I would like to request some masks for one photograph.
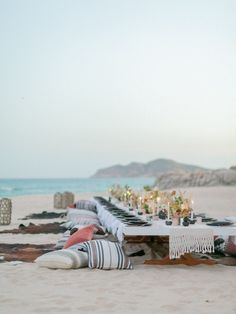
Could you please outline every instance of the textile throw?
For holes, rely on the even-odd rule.
[[[169,255],[170,259],[179,258],[184,254],[194,252],[209,253],[214,252],[214,240],[213,231],[209,228],[201,228],[197,229],[185,228],[180,228],[176,227],[171,229],[169,240]]]

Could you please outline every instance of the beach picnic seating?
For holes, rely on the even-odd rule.
[[[132,269],[131,263],[120,244],[117,242],[112,242],[105,239],[107,235],[105,228],[100,225],[100,221],[97,215],[96,203],[92,201],[82,200],[75,203],[75,206],[67,207],[67,222],[62,224],[68,230],[64,232],[63,236],[57,243],[55,247],[55,251],[42,255],[34,261],[41,267],[66,269],[86,267],[104,269]]]

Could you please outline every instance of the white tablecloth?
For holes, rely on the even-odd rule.
[[[202,253],[212,252],[214,247],[214,235],[236,235],[236,227],[212,227],[202,224],[189,225],[188,227],[180,226],[167,226],[163,220],[154,221],[152,225],[144,227],[140,226],[128,226],[123,223],[96,201],[98,215],[99,219],[104,227],[115,236],[116,236],[119,242],[123,242],[125,236],[170,236],[170,258],[178,257],[184,253],[197,252],[204,252]]]
[[[125,224],[124,224],[118,219],[114,216],[101,205],[97,202],[96,201],[97,209],[97,214],[100,221],[103,226],[106,227],[107,231],[111,233],[115,236],[116,236],[119,242],[122,242],[124,238],[123,231],[125,227]]]

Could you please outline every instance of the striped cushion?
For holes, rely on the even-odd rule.
[[[89,260],[88,264],[89,268],[107,269],[132,269],[131,263],[129,259],[125,254],[122,248],[119,243],[112,242],[104,240],[92,240],[83,243],[83,247],[85,247],[88,253],[88,260]]]
[[[47,253],[37,258],[35,261],[39,266],[48,268],[57,269],[68,269],[75,268],[75,269],[88,266],[88,254],[84,252],[76,250],[66,249],[62,249],[64,250],[60,250]]]
[[[95,212],[97,211],[96,205],[93,201],[85,200],[80,200],[78,201],[77,201],[75,205],[76,205],[76,208],[80,209],[84,209],[89,210]]]
[[[95,224],[99,224],[99,220],[97,215],[95,213],[87,211],[82,210],[82,214],[79,209],[69,209],[67,213],[67,220],[72,222],[75,226],[77,224],[84,225]]]

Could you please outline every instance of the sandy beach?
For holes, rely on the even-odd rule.
[[[116,270],[107,271],[86,269],[70,270],[51,270],[39,267],[33,263],[6,263],[0,263],[0,313],[51,313],[159,313],[208,314],[213,313],[236,314],[236,305],[234,301],[236,290],[236,284],[235,280],[236,268],[222,265],[189,267],[185,266],[161,266],[135,265],[133,270],[120,271]],[[214,217],[236,216],[236,187],[212,187],[210,188],[195,188],[187,189],[188,194],[192,195],[197,212],[205,212]],[[53,220],[19,220],[26,215],[44,211],[58,211],[53,208],[53,195],[38,196],[21,196],[12,198],[13,202],[13,211],[12,222],[10,226],[0,226],[0,230],[16,228],[20,223],[28,224],[30,221],[34,223],[45,223]],[[57,234],[22,235],[0,234],[0,243],[32,243],[39,244],[54,243],[62,236]],[[76,199],[90,199],[94,193],[76,195]],[[52,221],[61,221],[64,219],[55,219]]]

